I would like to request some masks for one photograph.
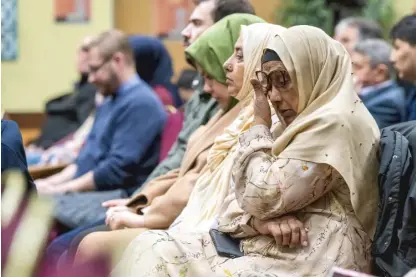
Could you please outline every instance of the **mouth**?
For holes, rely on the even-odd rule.
[[[229,84],[233,83],[233,80],[231,78],[227,77],[226,78],[226,83]]]
[[[292,111],[294,110],[288,109],[284,109],[286,110],[279,110],[279,112],[282,116],[286,118],[289,117],[293,116],[296,114]]]

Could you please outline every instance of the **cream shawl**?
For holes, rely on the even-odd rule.
[[[238,136],[250,128],[253,122],[253,110],[250,102],[253,96],[252,87],[249,80],[254,76],[254,71],[260,67],[260,59],[267,42],[277,33],[281,32],[286,29],[276,25],[264,23],[257,23],[247,26],[242,26],[241,34],[243,39],[244,71],[244,80],[242,88],[237,96],[240,101],[245,107],[233,123],[224,130],[224,133],[216,138],[213,146],[210,150],[206,168],[198,179],[187,205],[181,214],[171,226],[171,230],[177,231],[182,230],[208,231],[215,222],[216,217],[219,215],[223,202],[230,192],[234,155],[238,146]]]
[[[279,158],[297,159],[330,165],[338,171],[343,177],[350,189],[351,202],[357,217],[365,230],[372,238],[375,230],[376,218],[373,213],[377,208],[378,200],[377,173],[379,165],[377,153],[380,134],[376,123],[354,91],[352,77],[352,64],[348,54],[341,44],[331,38],[318,28],[307,26],[295,26],[282,33],[276,33],[276,37],[268,44],[266,48],[273,50],[279,55],[298,89],[299,93],[298,116],[287,128],[278,128],[275,142],[273,146],[273,154]]]

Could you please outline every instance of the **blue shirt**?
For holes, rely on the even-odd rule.
[[[164,107],[150,87],[136,75],[120,86],[115,95],[106,98],[103,103],[97,110],[94,123],[85,145],[82,149],[76,162],[77,166],[77,172],[75,178],[82,176],[88,172],[93,171],[96,190],[109,190],[136,186],[142,184],[157,164],[159,157],[161,135],[167,116]]]

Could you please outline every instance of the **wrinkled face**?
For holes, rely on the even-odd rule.
[[[181,33],[183,39],[183,43],[186,48],[191,44],[207,29],[214,24],[212,17],[212,12],[215,6],[215,2],[212,0],[210,1],[206,1],[199,4],[194,10],[190,17],[188,25],[185,28]]]
[[[89,50],[86,48],[81,46],[78,51],[77,54],[77,69],[80,74],[84,74],[88,73],[89,69],[88,64]]]
[[[269,61],[262,64],[262,74],[256,73],[257,77],[262,85],[275,111],[284,121],[287,126],[292,123],[297,116],[299,94],[292,81],[287,70],[281,61]]]
[[[231,98],[228,93],[227,86],[224,86],[226,85],[220,83],[207,74],[198,66],[197,67],[198,71],[200,72],[204,79],[204,92],[205,92],[211,95],[218,103],[221,109],[226,110],[229,106],[231,102]]]
[[[89,82],[95,85],[102,94],[106,96],[113,94],[119,85],[118,79],[114,69],[111,64],[113,59],[112,56],[108,57],[103,57],[100,52],[98,47],[92,47],[90,51],[88,59],[89,75]]]
[[[371,66],[369,57],[360,53],[354,51],[351,56],[353,65],[353,72],[356,79],[356,84],[358,89],[363,88],[381,83],[388,79],[388,69],[387,65],[383,65],[381,64],[374,67]]]
[[[346,49],[350,55],[353,51],[353,49],[358,42],[359,40],[359,33],[357,28],[352,26],[348,26],[336,32],[334,39],[340,42]]]
[[[390,59],[397,71],[400,79],[401,79],[413,82],[416,81],[416,45],[413,46],[406,42],[399,39],[395,39],[393,44],[393,48]]]
[[[230,96],[236,97],[241,89],[243,85],[244,77],[244,60],[243,51],[242,38],[241,34],[239,38],[236,42],[233,55],[224,63],[224,69],[226,73],[226,82]]]

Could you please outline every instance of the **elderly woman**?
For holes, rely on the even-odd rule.
[[[234,184],[230,184],[234,199],[223,208],[220,214],[218,229],[242,240],[240,244],[245,256],[232,259],[218,255],[208,232],[175,232],[151,231],[141,234],[130,246],[120,267],[124,267],[123,276],[248,276],[326,276],[333,266],[368,272],[370,264],[370,244],[374,233],[377,203],[376,173],[378,165],[376,155],[379,136],[377,125],[354,92],[351,72],[351,61],[345,49],[319,29],[307,26],[297,26],[276,34],[267,44],[260,69],[251,81],[256,92],[254,107],[254,124],[239,136],[239,149],[234,158],[233,169]],[[284,236],[285,243],[279,243],[271,236],[274,219],[291,214],[295,215],[308,227],[308,242],[301,247],[293,247],[300,239],[299,235]],[[271,122],[271,110],[275,111],[281,121],[272,134],[270,130]],[[268,97],[274,109],[269,109]]]

